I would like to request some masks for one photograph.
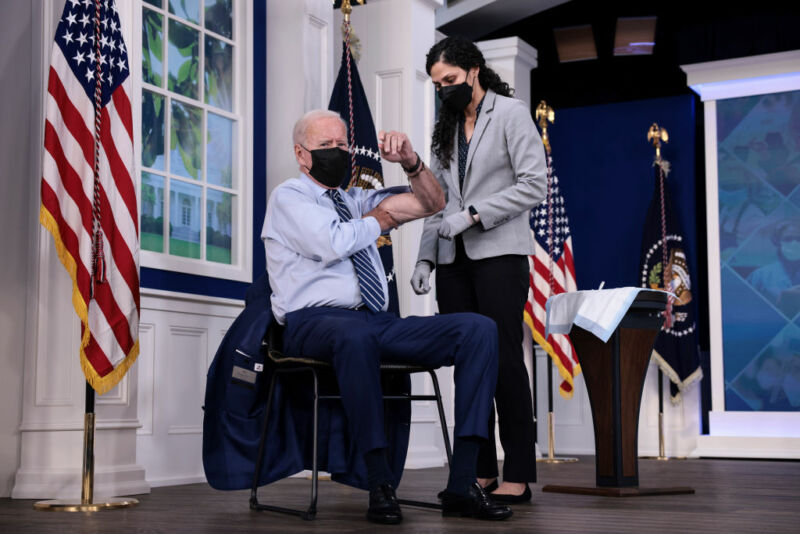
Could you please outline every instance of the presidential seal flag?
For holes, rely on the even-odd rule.
[[[577,290],[572,242],[565,202],[560,190],[558,177],[554,173],[553,164],[548,142],[546,146],[548,150],[547,160],[548,188],[546,200],[530,211],[530,227],[534,238],[535,252],[529,258],[529,288],[528,297],[524,310],[524,320],[532,332],[534,341],[541,346],[549,356],[556,367],[562,380],[559,389],[561,396],[568,399],[572,397],[574,377],[580,373],[580,365],[576,354],[568,335],[554,333],[545,338],[546,302],[550,296]]]
[[[57,28],[52,49],[48,82],[41,190],[40,223],[51,233],[59,258],[72,279],[72,304],[81,322],[80,362],[86,379],[98,394],[106,393],[118,383],[138,355],[139,289],[138,261],[139,245],[136,192],[133,177],[133,129],[130,98],[131,92],[128,57],[114,0],[68,0]]]
[[[656,339],[652,357],[670,380],[671,402],[676,403],[680,400],[682,392],[694,382],[702,378],[697,341],[695,303],[693,299],[691,278],[687,259],[685,242],[673,208],[668,186],[669,162],[658,157],[655,162],[655,188],[646,217],[642,242],[640,280],[641,287],[666,290],[674,294],[668,301],[664,326]]]
[[[351,158],[343,188],[356,187],[367,189],[384,189],[381,160],[376,132],[369,106],[359,75],[353,51],[352,34],[346,21],[341,64],[329,104],[329,109],[338,112],[347,124]],[[381,236],[378,241],[378,250],[386,273],[389,292],[388,311],[399,314],[399,306],[392,252],[392,244],[389,236]]]

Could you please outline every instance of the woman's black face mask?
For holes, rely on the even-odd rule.
[[[472,99],[473,86],[471,86],[465,81],[460,84],[442,87],[438,90],[437,94],[443,105],[452,111],[458,113],[463,111]]]
[[[336,147],[310,150],[302,145],[299,145],[311,154],[312,160],[312,164],[309,172],[313,178],[327,187],[339,187],[344,180],[349,158],[349,152]]]

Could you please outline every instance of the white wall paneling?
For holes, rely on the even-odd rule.
[[[204,399],[207,370],[227,329],[243,308],[242,301],[166,293],[144,289],[142,300],[141,354],[132,372],[138,373],[139,394],[138,411],[141,425],[137,432],[136,446],[137,462],[145,468],[148,484],[158,486],[205,481],[202,463],[202,407]]]
[[[42,74],[38,68],[42,45],[41,40],[42,3],[26,0],[14,0],[3,3],[4,16],[0,22],[0,34],[5,45],[0,49],[0,62],[3,66],[2,73],[3,99],[0,105],[3,120],[0,126],[0,181],[3,193],[0,197],[0,225],[4,230],[0,235],[0,249],[8,252],[0,263],[0,360],[0,376],[0,429],[0,497],[9,497],[20,458],[20,424],[22,405],[24,362],[32,356],[35,339],[30,326],[35,323],[36,307],[32,305],[36,294],[36,264],[31,251],[38,250],[39,226],[35,216],[38,212],[38,196],[36,191],[39,154],[36,149],[41,141],[40,130],[37,126],[42,109],[38,89]]]
[[[267,194],[286,179],[297,176],[299,172],[293,152],[292,129],[295,122],[307,111],[317,108],[326,108],[332,87],[333,71],[333,41],[338,32],[333,26],[333,11],[329,0],[295,0],[287,2],[273,1],[267,2],[267,65],[267,95],[255,95],[267,100]],[[264,214],[254,214],[256,221]]]

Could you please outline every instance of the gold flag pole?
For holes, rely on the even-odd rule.
[[[547,155],[551,156],[551,147],[549,141],[547,122],[554,123],[554,111],[552,107],[548,105],[543,99],[539,103],[535,111],[535,118],[541,130],[541,136]]]
[[[654,165],[659,166],[659,171],[660,179],[663,180],[666,172],[664,167],[668,167],[668,162],[662,159],[661,152],[661,142],[667,143],[669,140],[669,135],[666,129],[654,122],[649,128],[647,132],[647,140],[655,149]],[[665,446],[664,417],[663,394],[663,373],[660,367],[658,367],[658,396],[659,404],[658,435],[659,451],[658,456],[641,456],[642,459],[652,459],[660,461],[666,461],[674,459],[685,459],[685,457],[670,457],[665,454]],[[664,289],[666,290],[670,275],[667,271],[669,270],[669,266],[665,265],[663,271],[664,275]],[[662,217],[667,216],[663,212]],[[665,224],[663,220],[661,224]]]
[[[577,462],[579,459],[572,457],[556,457],[554,451],[554,422],[553,399],[553,381],[552,377],[553,371],[552,357],[548,354],[547,363],[548,405],[548,453],[547,457],[537,458],[537,462],[548,463],[568,463]],[[535,118],[541,130],[542,141],[544,145],[547,157],[548,181],[548,202],[550,198],[549,192],[551,187],[550,182],[552,175],[552,164],[551,147],[547,129],[548,122],[554,123],[554,110],[543,99],[538,105],[535,111]],[[535,353],[533,360],[534,374],[535,376]],[[552,273],[552,264],[550,268]]]
[[[39,501],[34,504],[34,509],[41,511],[92,512],[111,509],[125,508],[137,505],[139,501],[135,498],[125,497],[115,497],[94,501],[94,452],[95,430],[94,389],[86,382],[86,405],[84,417],[83,459],[81,485],[81,501],[66,499]]]
[[[55,500],[39,501],[34,504],[34,509],[42,511],[94,512],[102,510],[124,508],[137,505],[139,501],[133,498],[123,497],[115,497],[96,502],[94,496],[94,455],[95,433],[95,392],[90,384],[86,381],[85,390],[84,433],[82,467],[81,492],[81,498],[79,502],[72,500]],[[93,56],[96,66],[94,111],[96,119],[100,117],[102,80],[101,71],[101,15],[100,2],[96,0],[93,20],[94,42]],[[95,149],[95,161],[99,159],[100,136],[100,123],[98,119],[94,135]],[[104,283],[104,275],[97,277],[95,262],[92,261],[92,275],[93,283]],[[97,201],[97,185],[99,181],[99,164],[94,167],[95,197]],[[103,241],[92,241],[94,246]],[[98,245],[102,250],[102,243]]]

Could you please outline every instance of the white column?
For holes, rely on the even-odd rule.
[[[425,69],[426,54],[435,41],[435,10],[442,5],[442,0],[370,0],[367,5],[354,7],[351,19],[353,28],[361,43],[361,55],[358,68],[377,130],[398,130],[407,133],[415,149],[426,162],[430,162],[430,146],[434,116],[434,90]],[[434,291],[423,298],[414,294],[409,283],[417,255],[423,221],[414,221],[391,233],[401,315],[432,315],[435,311]],[[415,402],[412,408],[412,428],[407,467],[416,468],[444,465],[445,457],[437,409],[434,402]],[[448,427],[453,425],[451,369],[444,369],[439,375],[448,415]],[[399,165],[383,162],[385,186],[405,185],[409,182]],[[334,67],[338,70],[341,54],[341,34],[342,14],[337,10],[335,18],[336,29]],[[413,381],[414,392],[433,393],[432,385],[428,377],[416,376]]]
[[[82,462],[85,383],[79,362],[80,325],[71,303],[72,283],[59,261],[50,235],[37,225],[29,250],[30,280],[29,297],[30,307],[26,330],[20,446],[21,456],[12,493],[13,498],[80,498]],[[140,425],[137,416],[137,374],[135,365],[117,387],[96,400],[95,469],[94,493],[98,496],[141,494],[149,492],[142,467],[136,464],[136,430]],[[42,105],[53,35],[64,1],[46,0],[36,5],[31,31],[38,56],[32,59],[31,85],[37,92],[32,104],[31,121],[36,127],[31,136],[31,175],[27,177],[31,191],[31,215],[38,212],[44,115]],[[133,7],[119,10],[126,42],[132,42],[131,18]]]
[[[293,152],[292,129],[295,122],[307,111],[318,108],[327,108],[333,83],[333,43],[335,32],[333,26],[333,9],[329,0],[289,0],[267,2],[267,63],[264,67],[267,71],[267,194],[288,178],[298,176],[299,170]],[[263,99],[263,94],[254,96]]]
[[[531,107],[530,71],[537,66],[537,50],[517,36],[476,42],[484,57],[488,66],[496,72],[502,80],[509,84],[515,91],[513,95]],[[531,335],[526,325],[523,341],[523,352],[526,366],[530,377],[532,372],[533,360],[533,347]],[[546,442],[547,436],[546,416],[545,414],[537,428],[539,436]],[[496,426],[496,441],[498,449],[498,459],[504,456],[499,440],[499,431]],[[541,362],[546,362],[545,353],[536,346],[536,353]],[[540,408],[539,413],[546,414],[546,403],[543,412]],[[538,376],[542,377],[547,375],[540,371]]]
[[[434,116],[434,90],[425,69],[426,54],[435,41],[435,9],[442,5],[442,0],[372,0],[365,6],[355,7],[351,16],[352,26],[361,44],[361,55],[358,68],[377,130],[398,130],[407,133],[415,149],[426,162],[430,162],[430,146]],[[417,255],[423,221],[415,221],[392,233],[393,246],[401,315],[429,315],[435,312],[433,293],[425,297],[418,297],[411,290],[409,282]],[[408,180],[399,165],[383,162],[385,186],[408,185]],[[342,44],[341,34],[342,14],[337,10],[334,66],[338,70]]]
[[[482,41],[476,43],[483,54],[488,66],[498,73],[502,79],[515,89],[514,96],[531,106],[531,100],[530,71],[537,67],[537,50],[518,37],[508,37],[499,39]]]

